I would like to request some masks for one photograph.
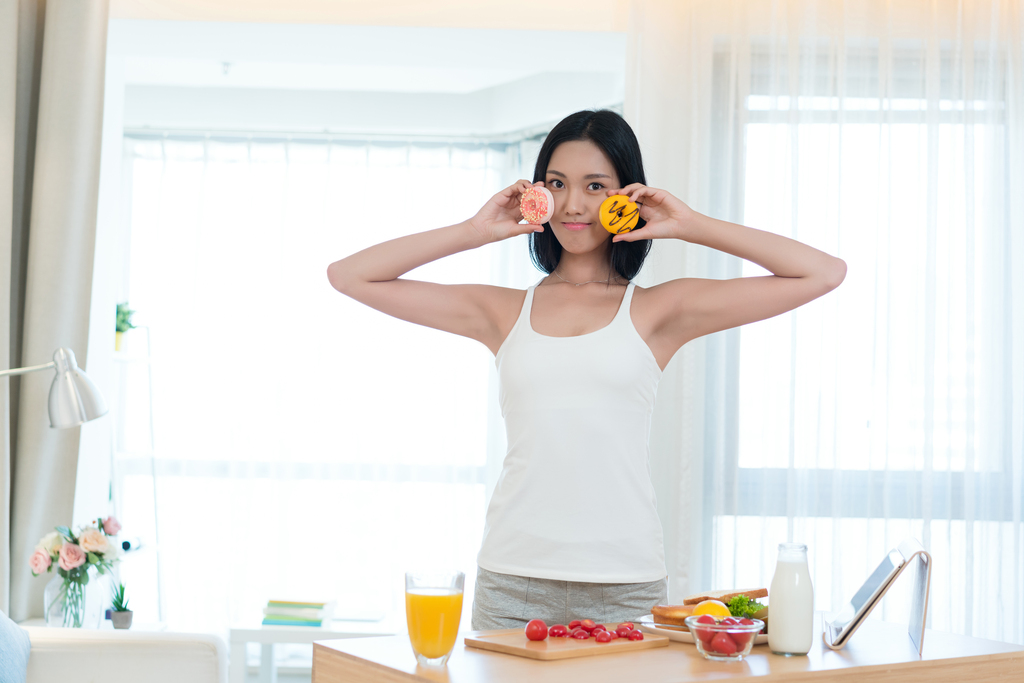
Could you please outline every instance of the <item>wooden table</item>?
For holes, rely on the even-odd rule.
[[[703,660],[693,644],[672,642],[666,647],[621,654],[611,654],[554,661],[541,661],[466,647],[460,637],[446,668],[433,669],[418,668],[406,635],[343,641],[323,641],[314,643],[312,683],[414,682],[475,683],[564,683],[571,680],[664,683],[757,677],[759,683],[773,681],[841,681],[845,682],[926,680],[930,683],[959,683],[963,681],[1021,680],[1024,663],[1024,647],[928,630],[923,657],[919,657],[904,626],[868,619],[840,652],[828,649],[820,639],[821,620],[818,614],[815,643],[807,657],[785,657],[771,654],[767,645],[755,646],[751,654],[741,662],[722,663]]]

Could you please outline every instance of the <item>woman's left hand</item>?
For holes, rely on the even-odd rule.
[[[620,189],[607,191],[608,196],[619,195],[628,196],[630,201],[640,204],[640,217],[646,221],[645,227],[628,232],[614,235],[613,242],[666,238],[684,239],[685,227],[691,219],[694,212],[690,207],[667,191],[649,187],[639,183],[634,183]]]

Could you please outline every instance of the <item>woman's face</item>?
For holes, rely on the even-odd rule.
[[[545,178],[545,187],[552,193],[554,200],[554,212],[548,224],[564,250],[577,254],[586,253],[598,248],[605,249],[612,236],[599,222],[599,206],[608,197],[606,190],[620,188],[619,179],[612,163],[600,148],[589,140],[563,142],[554,151],[549,162]]]

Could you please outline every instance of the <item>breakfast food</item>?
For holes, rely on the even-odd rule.
[[[717,619],[709,615],[691,617],[686,621],[700,653],[709,659],[724,660],[739,660],[750,652],[755,636],[764,625],[761,621],[754,619],[728,617]]]
[[[765,634],[769,630],[767,625],[769,608],[759,602],[744,595],[738,595],[729,600],[727,604],[731,615],[738,618],[752,618],[759,619],[765,622]]]
[[[547,223],[553,214],[554,208],[553,196],[546,188],[539,186],[534,186],[522,193],[520,200],[520,210],[527,223],[537,225]]]
[[[719,600],[709,599],[701,602],[694,606],[693,611],[693,615],[697,616],[704,615],[708,615],[718,617],[730,617],[731,613],[727,605]]]
[[[632,622],[623,622],[612,628],[589,619],[571,621],[568,627],[562,624],[556,624],[548,628],[543,620],[535,619],[528,622],[524,630],[527,639],[534,641],[544,640],[548,637],[557,638],[568,638],[582,640],[593,638],[596,642],[604,643],[621,638],[635,641],[643,639],[643,633],[635,629]]]
[[[655,605],[652,609],[652,615],[654,622],[660,624],[684,626],[686,617],[692,616],[696,605]]]
[[[639,216],[639,206],[624,195],[613,195],[602,202],[599,211],[599,218],[603,227],[612,234],[619,234],[628,232],[638,226]]]
[[[535,619],[528,622],[524,629],[526,637],[532,641],[538,641],[546,639],[548,635],[548,628],[543,620]]]
[[[764,588],[709,591],[692,595],[683,599],[683,604],[675,605],[657,605],[652,608],[652,617],[655,624],[666,626],[679,626],[685,628],[685,619],[690,616],[707,615],[718,618],[729,617],[758,619],[766,623],[764,631],[767,632],[768,607],[755,600],[767,597],[768,591]]]
[[[683,605],[695,605],[707,600],[717,600],[726,604],[735,597],[742,596],[755,600],[759,598],[763,598],[768,596],[768,590],[765,588],[754,588],[750,589],[734,590],[736,589],[709,591],[695,594],[683,599]]]

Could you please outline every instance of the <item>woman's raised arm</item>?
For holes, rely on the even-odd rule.
[[[790,311],[819,297],[838,287],[846,277],[845,261],[810,246],[780,235],[708,217],[693,210],[667,192],[643,186],[630,186],[620,191],[643,203],[641,214],[648,222],[643,229],[614,237],[615,241],[660,238],[676,238],[725,252],[760,265],[774,275],[723,280],[688,278],[674,280],[652,287],[644,298],[652,312],[651,346],[662,348],[654,354],[668,357],[689,340],[718,331],[769,318]]]
[[[401,237],[375,245],[330,264],[327,271],[329,281],[336,290],[375,309],[404,320],[478,340],[495,352],[509,330],[504,329],[510,312],[514,323],[517,299],[523,298],[518,290],[482,285],[447,285],[403,279],[399,277],[419,266],[450,255],[538,229],[538,225],[520,224],[519,197],[532,183],[522,180],[493,196],[473,218],[458,224]]]

